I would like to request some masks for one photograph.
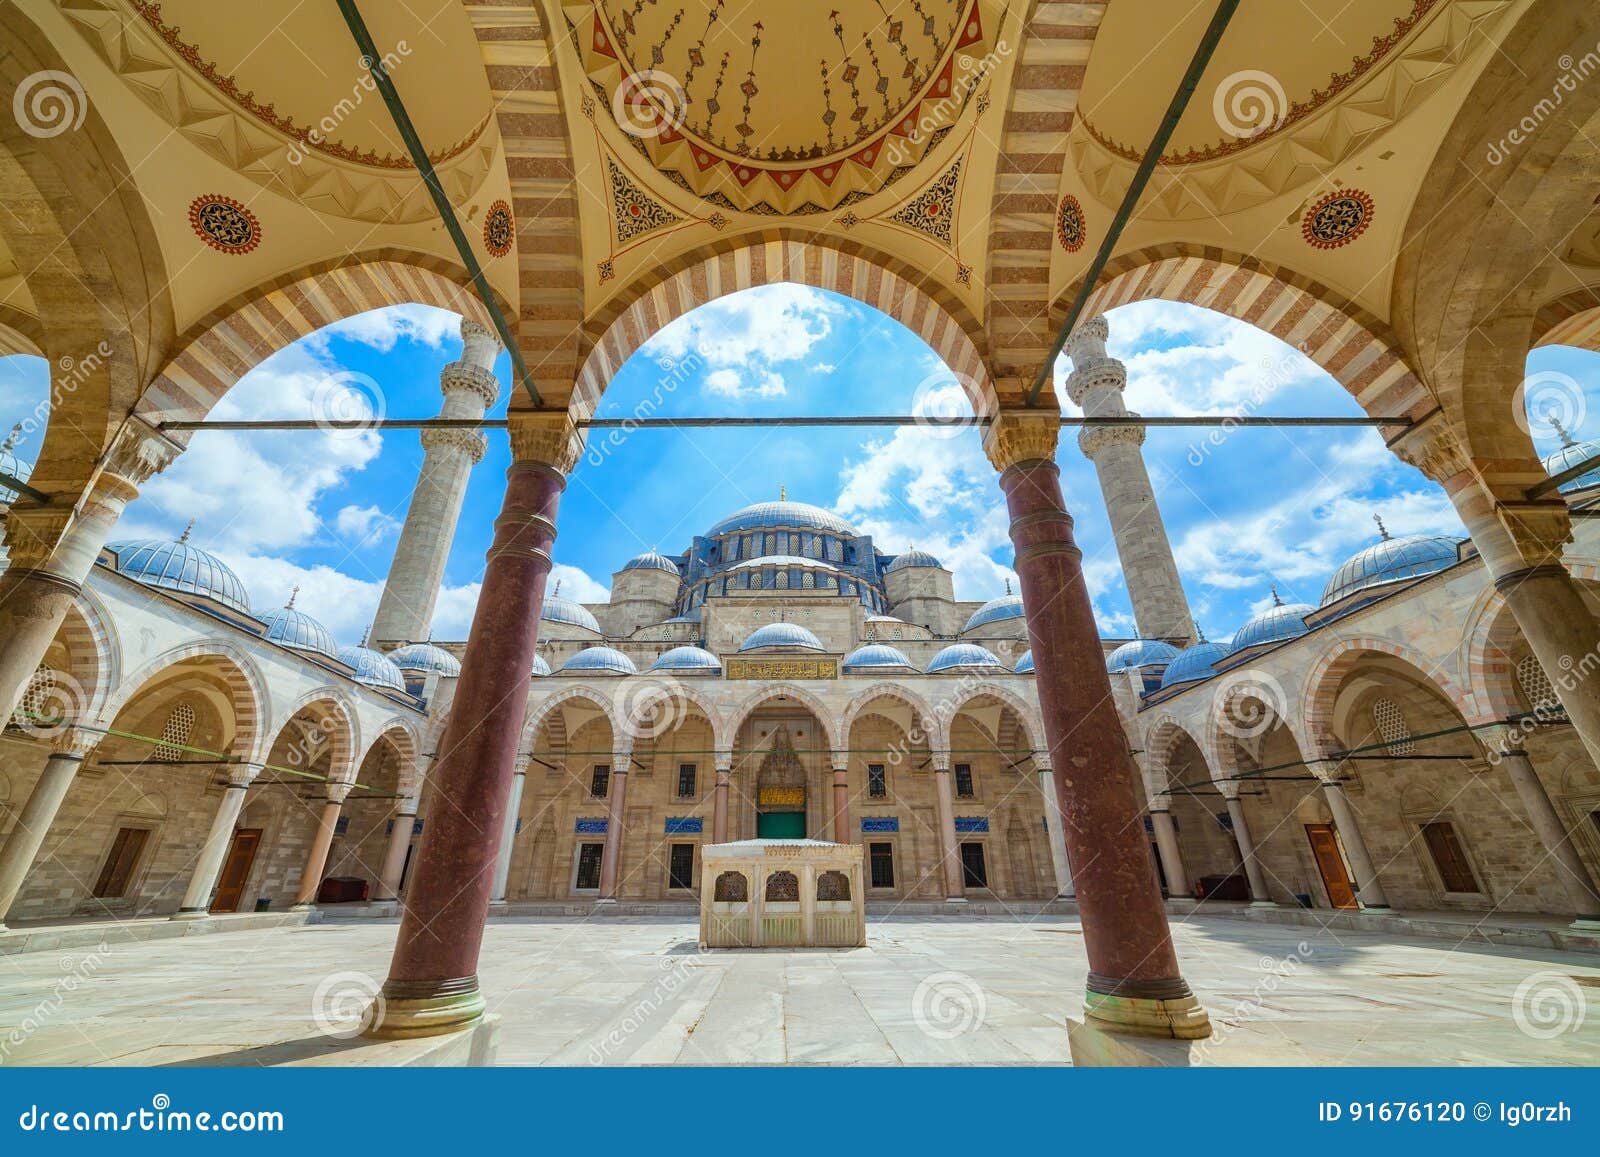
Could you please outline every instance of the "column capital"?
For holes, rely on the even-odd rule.
[[[732,749],[718,749],[714,751],[713,759],[715,770],[719,773],[731,773],[734,756]]]
[[[1460,439],[1441,410],[1433,413],[1389,443],[1389,449],[1404,461],[1448,489],[1453,479],[1457,485],[1470,470],[1470,460]]]
[[[1053,762],[1051,754],[1047,749],[1035,749],[1032,754],[1036,772],[1053,773]]]
[[[440,391],[447,397],[455,393],[471,393],[481,400],[483,409],[487,410],[498,401],[500,391],[499,382],[492,370],[466,360],[447,363],[440,372]]]
[[[1078,444],[1084,455],[1092,461],[1097,461],[1098,455],[1111,446],[1122,445],[1142,446],[1146,439],[1146,429],[1142,426],[1086,426],[1078,434]],[[1137,417],[1137,413],[1129,412],[1129,416]]]
[[[1510,724],[1496,723],[1491,726],[1474,726],[1473,734],[1490,754],[1490,762],[1495,763],[1502,758],[1510,756],[1520,756],[1526,758],[1527,753],[1524,747],[1525,732],[1518,727]]]
[[[948,750],[930,749],[930,758],[935,772],[949,772],[951,764],[951,754]]]
[[[330,781],[325,784],[325,792],[326,802],[334,803],[342,805],[353,790],[355,784]]]
[[[47,743],[54,754],[70,756],[86,759],[95,750],[105,737],[104,732],[69,726],[60,732],[49,737]]]
[[[245,788],[249,787],[264,769],[264,764],[247,762],[231,765],[227,771],[230,787]]]
[[[983,444],[985,452],[996,469],[1002,472],[1019,463],[1034,460],[1053,461],[1060,430],[1061,414],[1052,406],[1035,410],[1003,410],[996,414],[992,422],[984,431]]]
[[[65,532],[74,514],[70,508],[52,506],[38,507],[26,505],[15,505],[8,510],[4,525],[4,539],[9,559],[9,568],[18,571],[40,569],[47,563],[55,547]]]
[[[532,463],[548,465],[564,475],[570,472],[583,451],[584,439],[568,412],[552,410],[535,411],[513,410],[507,416],[513,459],[517,464]]]
[[[1521,558],[1530,566],[1553,565],[1561,568],[1562,546],[1573,541],[1569,508],[1564,499],[1555,498],[1511,503],[1498,501],[1495,505],[1495,514]]]
[[[129,415],[115,436],[101,463],[102,471],[137,492],[137,488],[155,474],[165,469],[183,451],[184,446],[138,415]]]

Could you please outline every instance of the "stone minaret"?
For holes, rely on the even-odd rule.
[[[1084,427],[1079,436],[1080,447],[1096,468],[1139,634],[1183,646],[1195,641],[1195,630],[1141,450],[1146,431],[1140,426]],[[1106,356],[1107,321],[1098,315],[1075,330],[1066,347],[1074,368],[1066,382],[1069,397],[1091,418],[1129,415],[1121,397],[1126,385],[1126,367],[1120,360]]]
[[[421,432],[424,459],[372,629],[373,645],[384,651],[407,642],[426,640],[471,469],[486,453],[485,435],[475,430],[436,428]],[[477,420],[498,400],[499,388],[492,366],[502,347],[494,333],[472,320],[462,320],[461,329],[464,346],[460,360],[446,365],[440,373],[440,386],[445,399],[439,417]]]

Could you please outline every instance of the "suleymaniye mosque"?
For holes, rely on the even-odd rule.
[[[1600,1065],[1600,17],[1588,0],[1111,0],[836,0],[837,6],[757,0],[267,0],[0,1],[0,617],[0,1066],[1581,1066]]]

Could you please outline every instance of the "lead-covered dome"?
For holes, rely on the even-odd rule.
[[[630,675],[637,673],[636,666],[628,656],[612,648],[604,646],[595,646],[583,649],[572,656],[561,668],[562,673],[576,673]]]
[[[1017,674],[1035,674],[1035,669],[1031,648],[1018,659],[1013,668],[1013,672]]]
[[[1111,673],[1153,667],[1164,667],[1180,654],[1178,649],[1164,641],[1152,639],[1135,639],[1114,649],[1107,658],[1107,670]]]
[[[835,514],[810,504],[786,501],[755,503],[731,514],[720,521],[707,531],[706,537],[713,538],[737,531],[761,528],[784,528],[792,527],[821,530],[852,538],[857,536],[856,529]]]
[[[455,655],[430,643],[414,643],[396,649],[386,656],[400,671],[435,672],[445,676],[458,676],[461,671],[461,663]]]
[[[1455,563],[1459,558],[1457,540],[1443,535],[1413,535],[1399,538],[1386,538],[1355,555],[1340,566],[1329,579],[1322,596],[1321,605],[1328,606],[1362,590],[1400,580],[1433,574]]]
[[[537,677],[549,676],[552,673],[549,664],[543,656],[536,653],[532,665],[532,676]]]
[[[907,656],[896,648],[882,644],[869,644],[857,648],[843,659],[842,668],[846,673],[873,671],[896,672],[914,672],[915,668]]]
[[[265,638],[291,649],[324,655],[331,658],[338,658],[338,647],[330,631],[316,619],[293,607],[298,591],[297,587],[285,606],[260,616],[261,620],[266,626]]]
[[[679,577],[680,573],[677,564],[670,559],[653,550],[630,559],[623,567],[623,571],[652,570],[660,571]]]
[[[406,688],[404,678],[400,669],[388,656],[364,646],[344,648],[338,655],[339,660],[353,669],[353,677],[357,682],[371,686],[404,692]]]
[[[969,631],[981,626],[1001,621],[1024,618],[1025,613],[1021,596],[1009,593],[985,603],[969,617],[962,631]]]
[[[1251,647],[1274,643],[1304,635],[1309,629],[1304,617],[1317,609],[1304,603],[1284,604],[1277,600],[1274,592],[1275,604],[1251,618],[1236,632],[1231,643],[1230,654]]]
[[[1213,665],[1227,656],[1227,649],[1220,644],[1202,640],[1178,653],[1167,665],[1161,681],[1161,687],[1165,688],[1181,683],[1205,679],[1217,674]]]
[[[545,621],[574,626],[589,630],[597,634],[601,633],[599,624],[594,615],[579,603],[552,594],[546,597],[541,610],[540,618]]]
[[[1562,430],[1564,445],[1553,454],[1543,459],[1544,468],[1552,477],[1600,453],[1600,440],[1575,441]],[[1563,494],[1600,486],[1600,467],[1596,467],[1560,485],[1557,490]],[[0,492],[0,501],[5,498]]]
[[[0,472],[4,472],[21,481],[27,482],[31,475],[32,464],[21,459],[15,452],[16,442],[22,430],[22,423],[18,422],[3,443],[0,443]],[[17,491],[0,484],[0,503],[10,503],[18,497]]]
[[[934,556],[926,552],[914,548],[895,557],[887,566],[884,573],[890,573],[909,568],[942,568],[942,563]]]
[[[820,652],[825,650],[820,640],[809,630],[795,623],[779,622],[761,627],[746,638],[739,648],[740,653],[768,648],[816,651]]]
[[[110,544],[107,548],[115,558],[118,572],[147,586],[209,599],[229,608],[248,614],[250,610],[248,595],[242,583],[231,569],[210,553],[188,544],[186,531],[179,540],[133,540]]]
[[[1007,669],[993,653],[984,647],[969,643],[960,643],[946,647],[936,654],[927,669],[927,673],[1007,673]]]
[[[651,664],[650,670],[716,673],[720,671],[720,662],[714,654],[695,646],[686,645],[672,648],[661,655]]]

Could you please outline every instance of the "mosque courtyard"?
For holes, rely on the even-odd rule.
[[[702,953],[692,918],[508,918],[490,923],[480,974],[491,1012],[500,1018],[497,1065],[1070,1065],[1066,1020],[1087,973],[1077,917],[1049,915],[1017,918],[875,917],[864,949]],[[1173,921],[1173,936],[1216,1032],[1190,1054],[1189,1063],[1232,1065],[1594,1065],[1600,1062],[1600,1019],[1565,1001],[1574,994],[1593,1003],[1600,981],[1600,955],[1493,946],[1472,941],[1272,926],[1203,915]],[[391,1045],[352,1036],[393,948],[393,920],[330,920],[301,926],[0,956],[0,1064],[93,1066],[380,1064]]]

